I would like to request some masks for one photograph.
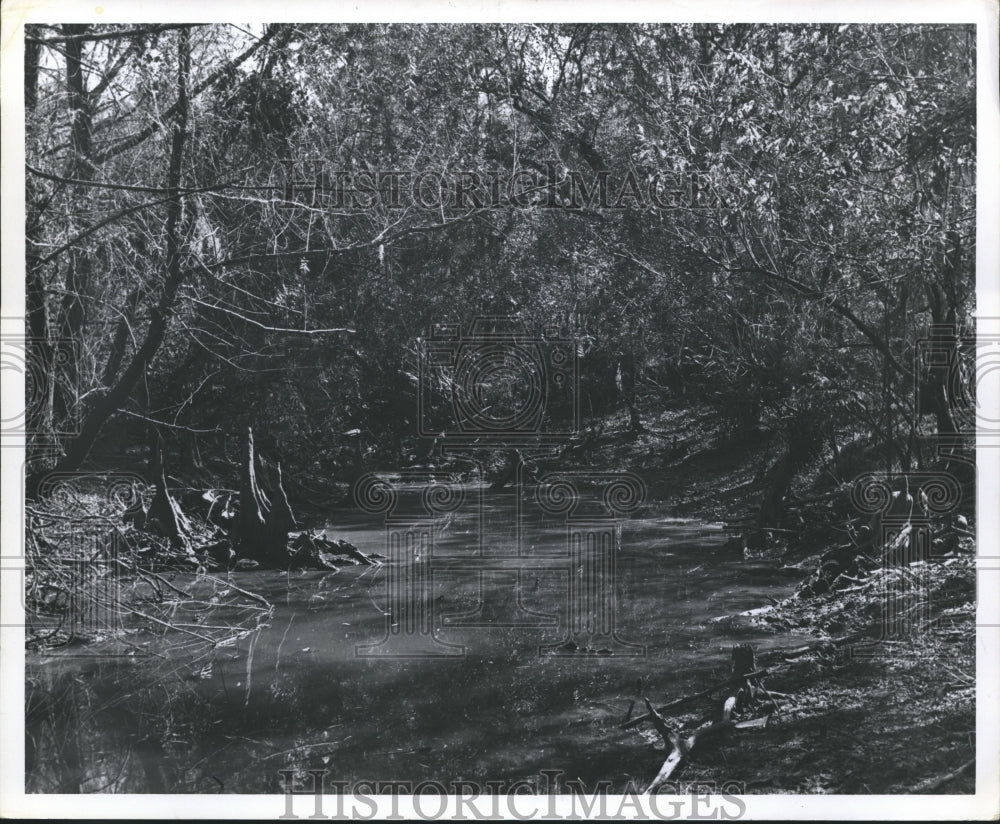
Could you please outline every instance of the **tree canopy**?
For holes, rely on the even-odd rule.
[[[31,26],[26,33],[27,323],[33,358],[51,378],[39,403],[31,460],[36,469],[82,467],[113,431],[138,440],[147,426],[183,438],[224,439],[253,423],[269,431],[306,471],[353,471],[409,453],[417,438],[418,352],[436,323],[466,323],[478,315],[516,316],[531,330],[562,323],[579,347],[583,409],[591,417],[627,405],[641,428],[635,401],[708,403],[743,434],[766,422],[788,445],[780,476],[847,435],[881,443],[888,464],[907,467],[921,458],[914,444],[913,388],[930,378],[914,365],[918,343],[931,327],[949,326],[945,344],[958,347],[970,323],[974,291],[975,62],[974,27],[926,25],[279,25]],[[945,392],[926,393],[939,432],[955,431]],[[515,182],[515,202],[496,203],[489,194]],[[393,184],[423,182],[395,201]]]

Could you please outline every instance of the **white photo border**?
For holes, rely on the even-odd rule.
[[[25,24],[50,22],[129,23],[184,22],[386,22],[575,22],[948,23],[977,25],[977,316],[979,333],[1000,335],[1000,226],[1000,100],[998,96],[998,3],[994,0],[913,0],[724,2],[719,0],[597,3],[593,0],[505,0],[464,2],[368,2],[347,5],[290,0],[280,3],[176,0],[170,4],[104,0],[92,2],[4,2],[0,38],[2,50],[2,333],[23,335],[25,251],[23,57]],[[280,818],[286,809],[283,795],[25,795],[24,790],[24,641],[21,568],[17,566],[23,531],[23,447],[2,449],[2,518],[0,522],[0,773],[0,813],[3,817],[166,818]],[[977,753],[975,795],[895,796],[742,795],[746,819],[880,820],[995,819],[1000,815],[1000,562],[1000,450],[978,447]],[[514,812],[521,820],[582,818],[570,797],[518,796]],[[439,804],[414,806],[413,797],[377,797],[356,809],[369,817],[437,815]],[[605,809],[652,818],[698,816],[689,799],[673,816],[666,796],[652,809],[609,795]],[[2,408],[6,420],[23,408],[23,376],[14,370],[2,371]],[[983,386],[978,400],[989,410],[1000,410],[1000,393]],[[312,799],[300,796],[294,813],[304,819],[312,813]],[[447,821],[464,812],[453,797],[439,818]]]

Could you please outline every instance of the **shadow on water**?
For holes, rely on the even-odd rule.
[[[133,634],[124,655],[58,653],[28,656],[26,767],[28,792],[281,792],[281,769],[329,769],[330,780],[489,781],[537,780],[542,770],[559,770],[590,785],[607,778],[619,792],[628,780],[645,781],[658,760],[640,735],[617,728],[633,700],[683,695],[726,673],[732,644],[749,640],[760,648],[799,644],[801,636],[769,635],[738,621],[712,621],[789,594],[798,580],[772,563],[744,561],[725,548],[725,535],[717,525],[672,519],[652,508],[623,524],[614,549],[613,600],[600,602],[614,613],[615,643],[597,626],[597,640],[588,647],[586,617],[576,601],[594,589],[585,564],[567,550],[567,526],[516,508],[516,496],[501,494],[471,514],[458,513],[435,526],[434,562],[421,582],[441,657],[360,657],[359,648],[380,644],[393,608],[387,589],[401,586],[389,563],[381,568],[347,567],[336,573],[236,572],[239,586],[266,596],[276,608],[267,625],[230,647],[212,649],[166,636]],[[367,552],[389,555],[386,524],[346,510],[333,514],[331,531]],[[395,625],[420,616],[392,615]],[[582,619],[584,633],[570,631]]]

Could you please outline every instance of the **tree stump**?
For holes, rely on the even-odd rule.
[[[290,560],[287,545],[289,532],[297,526],[283,486],[280,462],[276,467],[276,479],[272,489],[265,490],[258,479],[258,458],[255,452],[252,426],[248,427],[244,458],[241,468],[240,493],[240,512],[238,524],[238,543],[241,556],[271,567],[284,565]]]
[[[190,541],[191,525],[177,501],[169,492],[167,483],[165,459],[161,440],[157,439],[154,446],[153,462],[155,485],[155,492],[144,520],[146,527],[151,527],[168,539],[174,547],[181,548],[189,554],[192,552]]]
[[[754,706],[757,701],[757,695],[760,688],[760,677],[757,673],[757,661],[756,652],[751,644],[736,644],[732,650],[732,660],[731,679],[733,686],[730,694],[735,700],[734,708],[736,712],[741,713]]]
[[[516,485],[518,481],[522,476],[522,470],[525,464],[524,459],[519,449],[511,449],[508,453],[505,465],[498,475],[489,487],[490,491],[498,491],[510,484]]]

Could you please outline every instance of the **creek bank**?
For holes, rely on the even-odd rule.
[[[935,555],[886,565],[857,561],[852,575],[844,568],[831,579],[821,553],[813,559],[818,565],[795,594],[781,601],[717,620],[736,620],[770,632],[805,631],[823,640],[801,648],[770,652],[761,658],[776,707],[760,725],[722,730],[712,705],[711,689],[664,705],[661,710],[671,709],[670,729],[712,729],[711,746],[693,747],[697,740],[680,738],[665,750],[671,786],[740,782],[748,793],[969,793],[975,790],[976,691],[975,543],[968,530],[952,522],[936,524],[932,530]],[[642,732],[647,742],[654,733],[648,728]]]
[[[885,511],[875,516],[858,511],[852,497],[853,480],[878,463],[862,443],[840,449],[834,464],[818,459],[803,469],[787,493],[783,523],[755,545],[746,539],[756,523],[764,473],[773,451],[773,436],[764,431],[737,439],[720,430],[710,415],[666,410],[642,434],[616,436],[614,426],[592,445],[587,459],[641,472],[652,497],[669,505],[675,514],[723,522],[732,537],[728,545],[734,561],[766,558],[802,575],[794,596],[718,620],[775,632],[800,631],[821,639],[820,643],[761,657],[768,669],[767,688],[780,699],[764,726],[716,731],[723,719],[709,692],[679,706],[676,695],[656,695],[668,700],[670,729],[713,729],[709,747],[679,736],[682,747],[647,724],[641,734],[650,746],[663,737],[671,786],[740,782],[748,793],[965,793],[974,792],[976,595],[975,487],[958,471],[960,504],[947,514],[935,515],[919,491],[901,486],[888,490]],[[956,470],[941,465],[944,475]]]

